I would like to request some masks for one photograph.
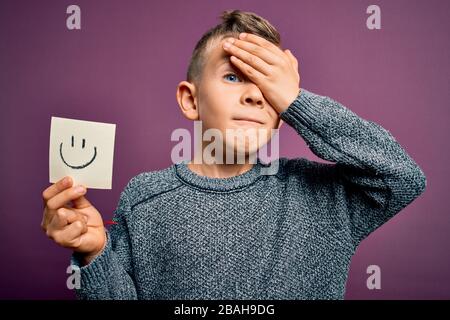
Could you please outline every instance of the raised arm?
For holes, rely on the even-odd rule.
[[[318,95],[301,88],[300,93],[288,108],[280,114],[281,118],[295,129],[304,139],[314,154],[321,158],[335,163],[332,170],[337,178],[341,198],[336,201],[344,201],[348,212],[347,216],[355,246],[370,233],[380,226],[419,196],[426,188],[426,178],[423,172],[387,130],[375,123],[361,118],[338,102],[328,97]]]

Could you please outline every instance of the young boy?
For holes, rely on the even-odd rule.
[[[245,163],[201,163],[200,154],[196,154],[193,161],[178,162],[163,170],[143,173],[131,179],[121,195],[112,227],[106,231],[100,214],[85,197],[86,189],[80,186],[74,188],[69,177],[52,185],[43,192],[45,206],[42,227],[50,238],[60,245],[75,250],[70,263],[81,268],[81,288],[76,291],[80,299],[343,299],[349,264],[359,243],[421,194],[427,185],[424,174],[388,131],[377,124],[363,119],[333,99],[315,94],[300,87],[297,61],[290,51],[280,49],[280,36],[273,26],[255,14],[236,10],[224,12],[223,22],[205,34],[195,48],[186,80],[177,87],[177,100],[184,115],[190,120],[201,120],[204,130],[214,128],[225,134],[226,129],[256,128],[269,130],[279,128],[283,121],[294,128],[316,155],[334,163],[326,164],[300,158],[292,159],[280,158],[277,173],[269,175],[261,173],[271,164],[250,163],[249,158],[256,150],[245,144]],[[234,39],[233,45],[225,49],[224,45],[230,37]],[[234,156],[243,149],[233,147]],[[231,143],[225,139],[224,146],[229,149]],[[69,201],[73,201],[73,207],[64,206]],[[264,143],[271,138],[267,134]]]

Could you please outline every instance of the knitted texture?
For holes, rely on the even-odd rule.
[[[229,178],[213,178],[197,175],[188,168],[187,161],[179,162],[163,170],[141,173],[130,180],[121,195],[114,217],[115,224],[107,231],[107,246],[89,265],[81,267],[81,288],[76,290],[79,299],[343,299],[350,261],[359,243],[425,191],[426,181],[424,173],[386,129],[375,123],[363,119],[333,99],[301,89],[298,98],[279,116],[289,125],[295,129],[317,156],[333,163],[321,163],[302,158],[280,158],[278,172],[272,175],[263,175],[260,170],[268,165],[258,161],[248,172]],[[80,259],[75,253],[70,260],[73,265],[80,266]]]

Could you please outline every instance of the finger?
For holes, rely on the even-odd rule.
[[[253,83],[258,84],[259,82],[258,80],[265,77],[265,75],[261,73],[250,65],[246,64],[245,62],[234,56],[230,56],[230,61],[238,68],[239,68],[244,75],[250,79]]]
[[[70,224],[78,220],[83,221],[87,223],[88,221],[88,217],[85,215],[81,213],[71,210],[67,210],[67,220],[68,224]]]
[[[226,52],[233,56],[235,56],[249,65],[252,66],[253,69],[258,70],[259,73],[264,75],[267,76],[271,74],[271,69],[269,65],[259,57],[248,52],[236,46],[232,45],[228,47],[225,46],[225,42],[223,47]]]
[[[78,186],[72,187],[61,192],[51,198],[47,201],[47,207],[52,210],[57,210],[57,209],[62,207],[68,202],[72,200],[74,200],[85,194],[86,190],[85,186]]]
[[[50,218],[49,222],[47,226],[47,231],[51,232],[64,228],[69,223],[68,220],[69,210],[64,208],[59,208]]]
[[[293,65],[296,70],[298,69],[298,61],[289,49],[286,49],[285,52],[286,54],[289,58]]]
[[[76,221],[80,221],[86,223],[88,222],[88,218],[84,215],[75,211],[64,208],[59,208],[56,212],[51,218],[49,223],[48,224],[46,229],[51,231],[50,232],[59,230]]]
[[[248,33],[242,33],[238,36],[240,40],[248,41],[256,44],[270,51],[275,54],[279,54],[281,50],[278,46],[271,42],[266,39],[254,34]]]
[[[66,189],[72,186],[72,181],[71,177],[67,176],[66,176],[50,186],[43,191],[42,198],[43,196],[44,203],[57,194]]]
[[[261,46],[254,43],[233,38],[227,38],[225,42],[229,41],[229,40],[233,41],[233,45],[246,51],[260,58],[265,62],[270,65],[274,65],[278,63],[279,59],[280,51],[280,49],[276,54],[269,50]]]
[[[85,196],[81,196],[77,198],[72,200],[74,205],[74,208],[81,209],[83,209],[92,206],[92,205]],[[87,193],[87,188],[86,191]]]
[[[62,207],[64,208],[59,208],[56,212],[52,214],[51,212],[47,211],[44,217],[44,222],[43,220],[42,226],[44,230],[49,229],[59,229],[78,220],[83,221],[87,223],[88,221],[88,217],[80,213],[73,210],[68,209],[67,207]]]
[[[292,58],[290,54],[289,53],[289,49],[285,49],[287,50],[284,50],[285,55],[287,56],[289,60],[292,65],[293,67],[294,65],[294,63]]]
[[[41,224],[41,228],[46,232],[51,221],[56,213],[56,210],[49,210],[45,209],[44,212],[43,218]],[[70,207],[66,206],[62,207],[68,209],[69,209],[69,213],[70,211]]]
[[[62,230],[56,231],[53,235],[53,240],[62,246],[74,248],[79,246],[81,241],[81,235],[85,234],[88,230],[86,223],[78,220],[68,225]]]

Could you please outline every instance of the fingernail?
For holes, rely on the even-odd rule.
[[[246,33],[242,33],[238,36],[242,39],[243,39],[248,35]]]
[[[75,188],[75,192],[79,193],[83,193],[85,192],[85,188],[82,186],[80,185]]]
[[[68,184],[69,182],[69,177],[64,177],[64,180],[63,178],[62,183],[64,186]]]
[[[235,39],[233,38],[228,38],[227,41],[231,43],[234,43],[235,41]]]

